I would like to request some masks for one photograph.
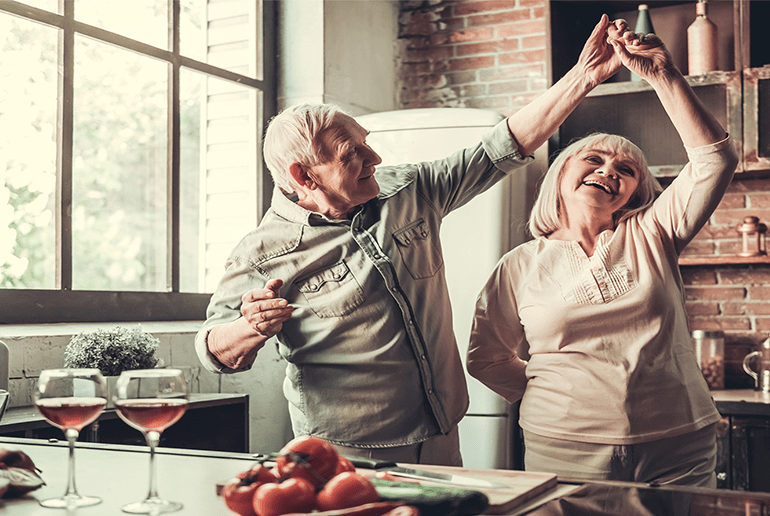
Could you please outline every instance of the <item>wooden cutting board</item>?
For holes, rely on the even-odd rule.
[[[491,481],[509,486],[505,488],[481,488],[475,487],[467,489],[483,492],[489,499],[490,505],[484,514],[502,514],[507,512],[556,486],[557,482],[557,475],[548,473],[538,473],[513,470],[486,470],[419,464],[398,464],[400,466],[442,473],[448,473],[462,475]],[[421,484],[441,486],[446,484],[434,483],[426,481],[420,481]],[[398,480],[407,480],[399,478]]]

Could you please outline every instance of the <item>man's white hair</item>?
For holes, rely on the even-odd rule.
[[[263,156],[275,184],[286,193],[294,193],[295,184],[289,172],[290,167],[294,162],[307,166],[315,166],[324,162],[327,150],[323,146],[321,135],[332,126],[336,114],[346,114],[341,108],[330,104],[301,104],[288,107],[270,120],[265,134],[263,146]]]

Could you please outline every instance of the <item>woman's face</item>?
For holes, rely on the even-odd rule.
[[[639,186],[641,174],[636,163],[628,157],[597,147],[583,149],[567,159],[562,172],[559,185],[560,197],[569,211],[586,207],[606,213],[610,217],[619,210],[627,205]]]

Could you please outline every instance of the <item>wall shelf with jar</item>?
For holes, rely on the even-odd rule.
[[[738,254],[730,255],[684,256],[679,258],[679,266],[730,265],[770,264],[770,257],[767,252],[766,241],[767,226],[757,216],[746,216],[736,230],[742,241],[741,250]]]
[[[731,135],[743,156],[736,172],[770,170],[770,48],[763,25],[770,16],[770,2],[759,0],[712,0],[706,3],[707,15],[717,30],[718,70],[686,77],[694,90]],[[632,81],[629,71],[623,70],[591,93],[565,122],[550,142],[551,152],[564,147],[571,141],[593,131],[602,131],[624,135],[639,145],[648,158],[653,175],[663,178],[676,176],[686,162],[686,155],[676,132],[652,90],[644,81]],[[664,40],[678,67],[688,73],[688,29],[696,19],[696,11],[700,9],[696,0],[682,1],[655,0],[647,1],[554,1],[550,1],[551,78],[554,83],[576,62],[583,43],[604,12],[612,19],[625,18],[631,28],[635,28],[639,4],[646,4],[655,32]]]

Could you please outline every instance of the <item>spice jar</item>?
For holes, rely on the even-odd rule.
[[[767,230],[767,226],[759,221],[759,218],[755,216],[749,216],[744,218],[743,223],[736,229],[742,236],[742,252],[739,253],[739,256],[749,257],[766,255],[765,238],[765,234]]]
[[[724,389],[724,334],[720,331],[710,331],[696,330],[691,333],[692,339],[692,347],[697,360],[700,365],[701,370],[710,390]]]

